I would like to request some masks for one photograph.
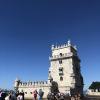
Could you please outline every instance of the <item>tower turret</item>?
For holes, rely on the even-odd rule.
[[[19,90],[18,89],[18,88],[20,81],[17,77],[15,80],[14,87],[15,91]]]

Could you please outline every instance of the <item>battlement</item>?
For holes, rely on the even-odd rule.
[[[66,54],[62,54],[62,56],[58,55],[55,55],[51,57],[49,57],[49,60],[59,59],[64,58],[62,59],[66,58],[71,57],[75,55],[76,56],[75,54],[71,53],[64,53]]]
[[[73,53],[72,52],[63,54],[61,55],[63,56],[59,55],[54,55],[50,57],[49,56],[49,60],[53,60],[62,59],[68,58],[73,56],[77,56],[78,58],[77,53]]]
[[[71,46],[76,50],[77,50],[76,46],[74,46],[72,45],[70,40],[68,40],[68,42],[62,45],[56,46],[58,45],[52,45],[51,48],[52,50],[63,49],[61,48],[66,48],[70,46]]]
[[[24,87],[33,86],[47,86],[48,85],[47,81],[37,81],[31,82],[33,81],[25,82],[20,81],[19,84],[20,87]]]

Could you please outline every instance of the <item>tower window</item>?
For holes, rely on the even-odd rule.
[[[63,81],[63,77],[60,77],[60,81]]]
[[[59,67],[59,72],[62,72],[63,70],[62,66],[60,69]]]
[[[62,76],[63,74],[63,72],[61,72],[60,71],[59,76]]]
[[[62,64],[62,60],[59,60],[59,64]]]
[[[59,69],[59,74],[60,76],[63,75],[63,68],[61,66]]]
[[[62,56],[62,53],[60,53],[60,56]]]

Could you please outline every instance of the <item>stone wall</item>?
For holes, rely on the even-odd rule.
[[[18,91],[21,92],[23,91],[25,95],[25,98],[28,99],[32,99],[33,97],[33,91],[36,90],[37,90],[38,93],[39,89],[42,89],[44,93],[43,99],[44,98],[46,98],[50,88],[49,84],[47,84],[47,81],[38,81],[30,82],[32,81],[28,82],[20,82],[18,87]]]

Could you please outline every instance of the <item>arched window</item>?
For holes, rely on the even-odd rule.
[[[63,81],[63,77],[60,77],[60,81]]]

